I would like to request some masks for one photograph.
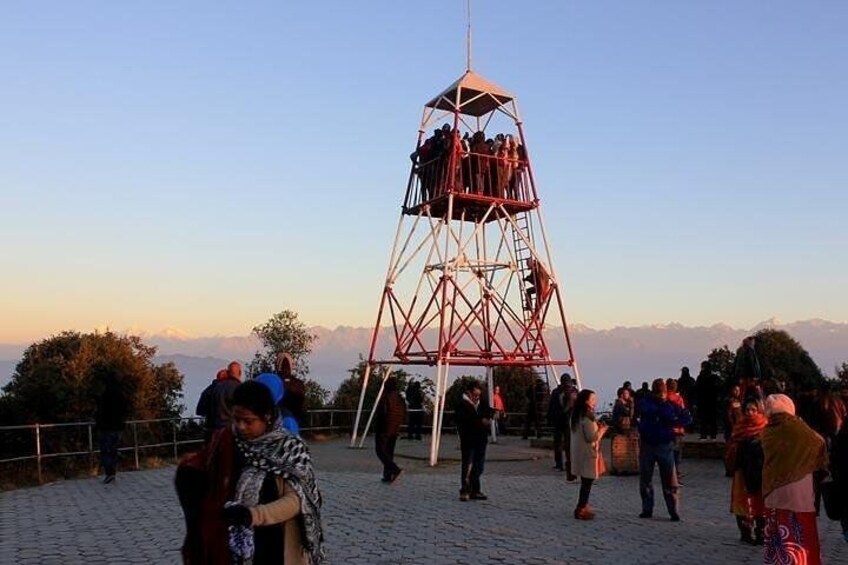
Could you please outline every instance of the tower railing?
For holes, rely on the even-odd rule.
[[[530,188],[527,161],[523,160],[475,153],[464,153],[459,158],[451,159],[449,154],[413,164],[413,170],[405,204],[405,209],[411,212],[417,211],[418,206],[437,199],[451,193],[468,197],[473,200],[490,200],[494,199],[532,204],[532,192]]]

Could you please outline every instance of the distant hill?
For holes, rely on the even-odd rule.
[[[695,376],[700,362],[712,349],[727,344],[734,350],[744,337],[764,327],[786,330],[803,345],[826,374],[833,377],[835,366],[848,360],[848,323],[838,323],[821,320],[810,320],[784,324],[772,319],[749,329],[736,329],[724,324],[697,327],[669,324],[596,330],[582,325],[571,326],[572,339],[584,387],[594,388],[600,394],[602,406],[611,401],[616,388],[626,379],[638,386],[641,381],[660,377],[677,377],[681,366],[689,366]],[[143,336],[145,342],[158,347],[157,362],[173,361],[185,376],[185,405],[192,414],[200,392],[230,360],[249,361],[260,344],[251,336],[220,336],[193,338],[177,331]],[[356,365],[360,355],[367,356],[371,333],[369,328],[340,326],[334,329],[319,327],[309,328],[318,337],[309,360],[310,376],[332,391],[348,376],[347,370]],[[6,384],[25,346],[0,344],[0,354],[7,359],[0,361],[0,384]],[[554,356],[562,358],[565,354],[561,327],[546,331]],[[387,357],[390,351],[388,330],[384,330],[378,341],[378,356]],[[426,366],[407,368],[413,374],[431,375],[434,370]],[[454,374],[476,374],[482,371],[469,368],[455,368]]]

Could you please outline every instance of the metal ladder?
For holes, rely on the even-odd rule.
[[[527,290],[529,283],[525,280],[530,274],[527,264],[528,260],[532,255],[530,248],[520,235],[519,231],[524,234],[527,240],[532,244],[533,240],[529,217],[529,213],[524,212],[515,216],[515,223],[517,227],[513,232],[513,247],[517,263],[522,314],[525,327],[530,328],[527,335],[527,351],[535,351],[539,338],[539,330],[530,324],[536,311],[536,306],[538,299],[538,291],[528,297]]]

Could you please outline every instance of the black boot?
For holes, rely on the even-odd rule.
[[[754,537],[754,541],[755,545],[764,545],[764,537],[765,519],[762,517],[756,517],[755,520]]]
[[[746,518],[741,516],[736,516],[737,525],[740,532],[740,542],[753,545],[755,541],[753,537],[751,528],[750,524]]]

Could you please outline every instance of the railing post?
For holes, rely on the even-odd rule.
[[[93,436],[92,424],[89,422],[87,425],[88,444],[89,452],[89,464],[90,468],[95,465],[94,462]]]
[[[132,422],[133,432],[134,453],[135,463],[135,469],[138,470],[140,469],[139,452],[138,439],[137,426],[137,422]]]
[[[334,409],[330,411],[329,427],[330,427],[329,433],[333,433],[335,432],[334,425],[334,417],[335,411]]]
[[[174,459],[175,463],[177,463],[179,458],[178,455],[177,432],[177,419],[172,420],[173,443],[173,447]]]
[[[36,422],[35,427],[36,453],[37,467],[37,476],[39,484],[43,483],[42,473],[41,450],[40,425]]]

